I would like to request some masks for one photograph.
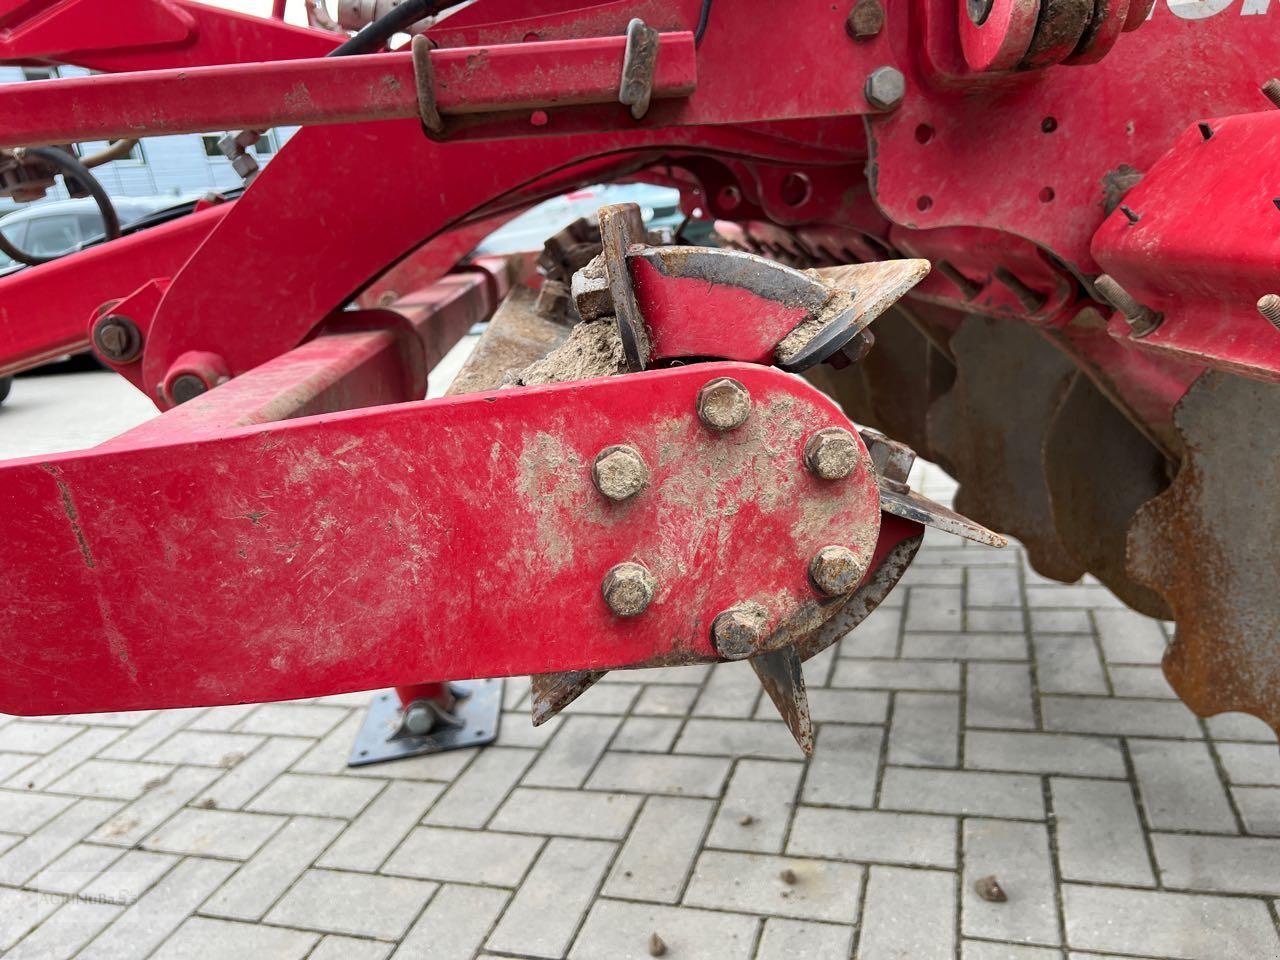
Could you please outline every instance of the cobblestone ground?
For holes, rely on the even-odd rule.
[[[611,674],[560,717],[536,730],[527,721],[527,679],[507,680],[501,736],[496,746],[352,770],[344,764],[369,694],[269,705],[31,720],[0,718],[0,947],[12,958],[343,958],[646,958],[655,932],[671,958],[885,958],[989,960],[1093,960],[1105,956],[1226,960],[1280,957],[1280,752],[1263,724],[1237,715],[1201,722],[1173,698],[1157,666],[1167,638],[1162,625],[1126,611],[1098,584],[1058,585],[1035,576],[1017,546],[999,552],[931,534],[916,563],[881,611],[806,668],[819,741],[814,759],[804,763],[745,664]],[[995,875],[1008,900],[991,903],[975,894],[975,880]],[[930,467],[920,477],[928,494],[945,500],[951,483]],[[0,415],[0,434],[26,412]],[[67,382],[107,388],[92,374]]]

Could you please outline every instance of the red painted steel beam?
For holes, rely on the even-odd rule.
[[[396,52],[337,58],[317,58],[171,69],[0,86],[0,148],[151,136],[228,129],[264,129],[279,125],[313,125],[409,118],[420,115],[411,53]],[[445,116],[617,102],[625,40],[623,36],[431,51],[436,107]],[[697,70],[691,33],[663,33],[653,80],[653,99],[686,96],[696,88]]]
[[[0,375],[16,372],[57,357],[89,349],[88,332],[91,316],[110,296],[122,297],[153,278],[173,276],[211,230],[231,210],[231,202],[172,221],[0,279]]]
[[[540,672],[715,661],[709,628],[716,613],[745,600],[762,604],[777,645],[792,640],[788,626],[823,602],[809,582],[808,561],[823,545],[873,542],[880,523],[879,495],[867,456],[845,481],[820,481],[803,467],[804,443],[817,429],[852,426],[831,400],[799,378],[755,364],[717,363],[543,387],[505,390],[331,414],[157,441],[151,431],[103,449],[13,461],[0,474],[0,711],[23,714],[100,711],[288,699],[402,684]],[[601,449],[625,441],[650,465],[650,486],[622,504],[604,499],[592,484],[592,462]],[[698,392],[707,381],[727,375],[743,383],[755,402],[748,424],[726,435],[704,428],[695,412]],[[613,617],[600,592],[605,573],[623,561],[643,563],[658,580],[654,600],[641,615]]]

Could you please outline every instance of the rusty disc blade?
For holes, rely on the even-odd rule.
[[[750,662],[766,692],[777,708],[782,718],[806,757],[813,754],[814,739],[801,659],[794,645],[787,646],[751,657]]]

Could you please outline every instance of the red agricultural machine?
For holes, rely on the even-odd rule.
[[[858,624],[902,577],[928,525],[994,545],[1015,535],[1040,574],[1067,582],[1091,573],[1134,609],[1178,623],[1164,670],[1195,712],[1248,711],[1280,730],[1280,433],[1280,90],[1272,0],[529,0],[342,2],[340,24],[310,0],[311,28],[215,9],[187,0],[0,0],[0,62],[89,66],[94,76],[0,87],[0,188],[29,199],[62,176],[73,192],[97,194],[73,144],[216,130],[247,186],[177,218],[0,279],[0,375],[88,347],[165,412],[92,450],[0,464],[0,710],[41,714],[266,701],[400,685],[392,722],[414,736],[454,717],[450,681],[533,673],[535,722],[553,714],[611,669],[749,659],[802,747],[812,748],[800,664]],[[481,236],[538,201],[588,183],[631,180],[678,186],[688,216],[718,221],[719,248],[648,234],[635,206],[615,205],[551,238],[539,258],[465,258]],[[489,326],[446,397],[424,401],[427,372],[476,320]],[[959,479],[956,514],[908,488],[913,448]],[[261,172],[246,152],[263,129],[303,127]]]

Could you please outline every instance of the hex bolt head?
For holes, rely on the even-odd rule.
[[[182,404],[206,392],[210,387],[197,375],[188,373],[180,375],[173,380],[170,389],[171,398],[175,404]]]
[[[865,565],[860,563],[854,552],[844,546],[830,545],[822,548],[814,555],[809,564],[809,574],[814,586],[822,593],[829,597],[842,596],[852,591],[857,585],[865,571]]]
[[[908,476],[916,458],[914,451],[906,445],[890,439],[877,431],[864,429],[860,433],[869,453],[873,469],[882,482],[887,482],[896,489],[905,489]]]
[[[857,40],[863,40],[872,38],[878,35],[884,27],[884,9],[879,0],[856,0],[846,20],[845,27],[846,31],[851,38]]]
[[[595,486],[602,495],[615,502],[622,502],[636,495],[648,485],[650,478],[649,469],[640,453],[629,445],[612,445],[599,452],[594,462],[592,473]]]
[[[717,615],[713,621],[711,630],[713,645],[722,658],[739,661],[755,654],[768,636],[768,613],[762,606],[753,602],[744,602],[731,607]]]
[[[136,324],[129,318],[121,315],[109,314],[99,319],[94,325],[92,337],[94,345],[103,358],[114,363],[121,364],[133,361],[140,355],[142,347],[142,336]]]
[[[608,571],[602,583],[602,594],[607,605],[614,615],[625,618],[638,616],[646,610],[654,596],[657,584],[656,578],[641,564],[629,561],[617,565]]]
[[[882,111],[894,110],[901,102],[905,95],[905,79],[902,73],[894,67],[883,66],[871,71],[864,84],[864,97],[873,108]]]
[[[804,461],[811,473],[823,480],[833,481],[847,478],[858,465],[860,454],[857,442],[849,431],[838,427],[819,430],[808,439],[804,451]]]
[[[717,378],[706,383],[699,392],[697,402],[697,412],[702,423],[711,429],[721,432],[726,432],[742,426],[749,417],[752,405],[750,394],[742,383],[733,378]]]
[[[426,705],[419,703],[411,703],[405,710],[403,718],[403,728],[412,735],[419,736],[424,736],[431,732],[435,719],[434,712]]]

